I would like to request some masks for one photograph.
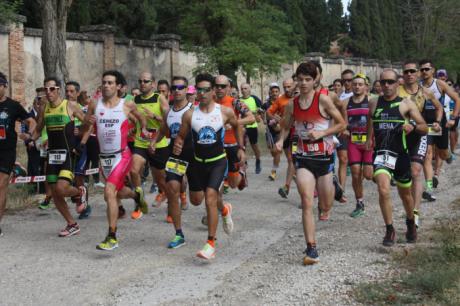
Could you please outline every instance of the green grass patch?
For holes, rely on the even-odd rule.
[[[407,248],[402,252],[396,252],[393,257],[394,271],[400,271],[396,275],[382,281],[358,285],[354,292],[357,301],[365,304],[380,305],[402,305],[413,304],[436,305],[460,305],[460,221],[456,211],[449,218],[442,221],[438,221],[436,225],[429,233],[424,228],[424,237],[431,237],[429,243],[418,244],[411,248]],[[452,202],[455,211],[460,208],[459,200]]]

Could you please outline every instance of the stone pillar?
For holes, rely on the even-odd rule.
[[[179,74],[179,66],[180,62],[179,58],[180,48],[180,42],[181,38],[179,35],[171,34],[161,34],[157,35],[152,35],[151,38],[153,40],[159,45],[163,48],[170,49],[170,74],[169,79],[171,79],[174,75]]]
[[[9,88],[12,99],[19,101],[24,106],[26,106],[25,93],[25,66],[24,43],[24,30],[23,25],[26,21],[26,17],[19,15],[17,15],[14,21],[9,26],[8,48],[9,68]]]
[[[89,33],[93,33],[101,35],[103,42],[103,69],[104,71],[112,69],[115,69],[115,39],[114,34],[116,31],[116,27],[110,25],[102,24],[97,25],[83,26],[79,28],[81,32]]]

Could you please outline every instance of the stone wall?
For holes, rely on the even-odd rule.
[[[181,75],[190,79],[193,85],[193,71],[199,65],[197,55],[180,49],[180,37],[176,35],[165,34],[152,36],[151,40],[135,40],[118,38],[114,37],[115,31],[113,27],[104,25],[82,27],[81,33],[67,33],[67,62],[70,78],[79,82],[83,89],[87,90],[92,94],[100,84],[100,78],[105,69],[119,69],[126,77],[130,88],[138,86],[137,82],[140,71],[151,71],[157,80],[162,79],[170,80],[173,75]],[[25,28],[22,25],[25,20],[20,18],[10,26],[0,26],[0,71],[5,72],[10,81],[10,95],[25,104],[30,105],[35,94],[35,88],[42,86],[44,75],[41,57],[41,42],[42,30]],[[304,60],[317,60],[323,65],[323,84],[328,85],[336,78],[340,78],[340,72],[347,68],[368,74],[372,81],[376,79],[384,67],[399,67],[388,62],[382,63],[372,60],[341,58],[328,58],[320,53],[310,53],[305,56]],[[250,79],[253,93],[263,98],[267,97],[269,84],[276,81],[280,86],[283,80],[292,76],[297,66],[295,63],[282,65],[280,72],[276,75],[265,75]],[[238,73],[238,84],[245,83],[246,79],[243,73]]]

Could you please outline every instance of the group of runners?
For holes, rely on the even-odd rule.
[[[347,70],[328,88],[322,85],[322,66],[316,61],[301,62],[293,76],[282,82],[283,95],[277,82],[269,85],[269,99],[264,103],[251,93],[250,84],[241,84],[241,97],[234,82],[224,75],[198,74],[192,86],[186,77],[174,76],[170,82],[156,82],[151,72],[140,72],[137,88],[128,95],[126,80],[120,72],[113,70],[103,72],[99,98],[93,99],[81,94],[78,82],[62,83],[55,77],[46,78],[37,95],[40,99],[36,120],[31,118],[20,104],[7,97],[8,78],[0,72],[0,221],[5,209],[8,184],[15,163],[17,136],[14,125],[19,119],[28,126],[27,132],[18,135],[25,143],[43,147],[46,139],[46,178],[51,198],[67,224],[58,236],[69,237],[79,233],[80,228],[69,209],[65,198],[70,198],[75,204],[79,218],[89,217],[91,210],[84,178],[89,144],[98,143],[100,172],[104,179],[104,199],[107,204],[108,234],[96,247],[101,250],[112,250],[118,247],[117,222],[125,213],[121,200],[132,199],[135,205],[130,218],[137,219],[148,213],[142,182],[144,168],[149,165],[158,188],[155,206],[167,201],[167,221],[173,225],[175,233],[167,248],[176,249],[186,244],[180,215],[188,206],[186,192],[188,186],[190,203],[194,205],[205,203],[206,213],[201,222],[209,228],[206,243],[196,256],[208,260],[214,258],[216,253],[215,239],[220,215],[226,235],[233,232],[232,205],[224,200],[228,188],[246,189],[247,185],[246,137],[255,155],[255,174],[262,172],[258,142],[258,124],[265,124],[267,144],[274,160],[268,179],[275,182],[283,151],[287,161],[285,184],[277,190],[282,198],[289,197],[292,180],[297,185],[302,211],[302,222],[306,244],[304,265],[318,263],[319,257],[316,245],[314,206],[317,197],[319,221],[328,221],[335,200],[344,204],[348,201],[344,190],[349,167],[356,204],[350,216],[356,218],[365,215],[363,179],[373,180],[377,186],[380,206],[386,228],[383,245],[391,246],[396,242],[392,214],[391,185],[395,184],[406,212],[406,239],[410,244],[416,241],[420,218],[421,198],[434,202],[433,188],[437,187],[442,161],[452,162],[456,145],[460,99],[454,89],[446,83],[436,71],[430,60],[404,62],[401,77],[394,69],[384,69],[379,78],[380,89],[374,92],[367,75]]]

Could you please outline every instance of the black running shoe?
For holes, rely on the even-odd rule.
[[[383,241],[383,245],[389,247],[393,246],[395,242],[395,232],[394,228],[389,229],[387,228],[385,237],[384,237]]]
[[[304,265],[311,265],[315,264],[319,262],[319,256],[317,250],[315,246],[307,246],[306,250],[304,251],[305,255],[303,262]]]
[[[407,243],[415,243],[417,239],[417,229],[415,224],[415,220],[413,218],[412,220],[406,219],[406,227],[407,225],[406,237]]]
[[[433,186],[433,188],[437,188],[439,183],[438,177],[437,176],[433,176],[432,182]]]
[[[342,199],[343,195],[343,190],[338,181],[338,179],[336,175],[334,173],[333,178],[333,182],[335,189],[335,193],[334,198],[336,201],[340,201]]]
[[[422,198],[430,202],[432,202],[436,201],[436,197],[435,197],[429,192],[424,191],[422,194]]]

